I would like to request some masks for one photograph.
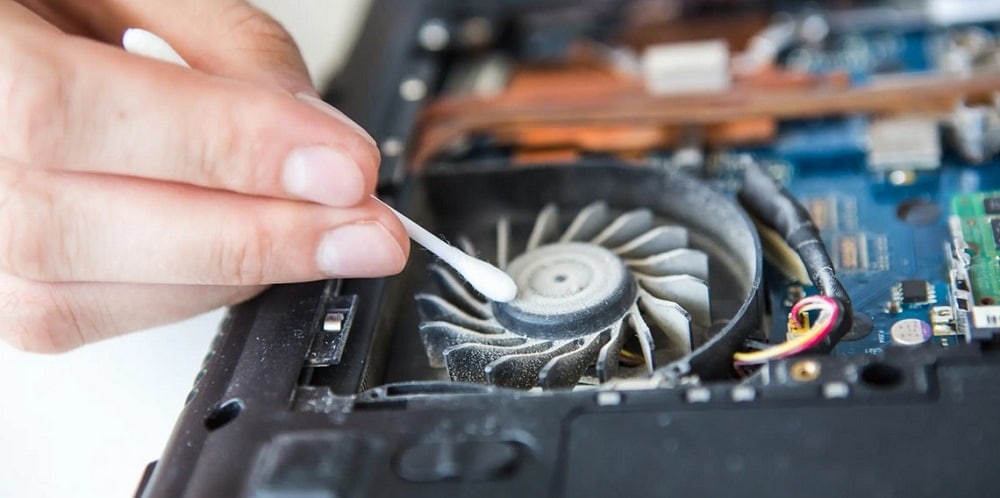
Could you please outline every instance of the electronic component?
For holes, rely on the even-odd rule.
[[[890,329],[890,336],[895,344],[910,346],[921,344],[928,341],[933,335],[932,325],[922,320],[909,318],[895,322]]]
[[[987,340],[991,339],[1000,333],[1000,305],[985,305],[972,307],[971,314],[970,334],[975,339]]]
[[[1000,150],[1000,109],[994,101],[987,105],[972,105],[958,104],[945,121],[946,130],[950,145],[954,148],[963,159],[976,164],[982,163],[995,156]]]
[[[952,210],[957,219],[956,223],[965,248],[955,248],[966,254],[960,256],[964,261],[971,284],[971,292],[976,304],[989,305],[1000,301],[1000,234],[1000,218],[986,211],[995,207],[996,198],[1000,196],[1000,192],[982,192],[955,196],[952,201]]]
[[[844,274],[880,272],[888,269],[890,264],[887,237],[883,234],[861,233],[848,233],[833,235],[827,238],[832,239],[831,251],[837,271]]]
[[[927,280],[904,280],[895,285],[893,289],[894,299],[904,304],[925,304],[935,302],[936,298],[933,286]]]
[[[886,172],[893,170],[926,170],[941,167],[941,147],[937,120],[933,118],[907,116],[875,119],[869,126],[869,141],[868,164],[872,170]]]
[[[647,47],[643,53],[640,60],[647,91],[655,95],[671,95],[710,92],[720,92],[729,88],[731,81],[729,70],[730,61],[728,45],[722,40],[663,44]]]
[[[974,299],[968,269],[971,262],[971,248],[963,236],[962,221],[958,216],[951,216],[948,220],[948,230],[951,237],[951,243],[945,246],[949,264],[950,302],[955,324],[956,331],[967,339],[971,339],[969,324],[969,311]]]
[[[983,209],[985,214],[990,215],[1000,215],[1000,195],[994,196],[985,196],[983,199]]]
[[[812,219],[820,231],[833,231],[854,232],[859,228],[857,198],[853,196],[841,195],[827,195],[820,197],[810,197],[803,199],[803,203],[808,210]]]
[[[948,306],[935,306],[930,309],[929,317],[933,330],[934,336],[948,336],[956,334],[955,322],[952,308]]]

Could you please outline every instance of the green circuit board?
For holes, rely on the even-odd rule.
[[[960,218],[963,235],[969,245],[971,260],[969,271],[973,295],[978,304],[992,304],[1000,302],[1000,248],[1000,191],[994,191],[959,195],[952,199],[952,212]]]

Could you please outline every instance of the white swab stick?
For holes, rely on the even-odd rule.
[[[502,302],[507,302],[512,300],[516,297],[518,289],[514,281],[509,275],[493,265],[467,254],[443,241],[421,226],[383,202],[376,198],[393,212],[404,226],[410,238],[434,254],[457,271],[465,280],[484,296],[493,301]]]
[[[410,238],[434,254],[457,271],[463,278],[485,297],[493,301],[506,302],[513,300],[516,296],[518,288],[512,278],[500,269],[486,262],[467,254],[448,244],[421,226],[375,197],[371,196],[392,211],[404,226]],[[125,30],[122,41],[123,47],[127,52],[183,66],[190,67],[186,62],[167,42],[151,32],[135,28]]]

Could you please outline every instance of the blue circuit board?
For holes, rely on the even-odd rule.
[[[947,243],[950,239],[947,227],[951,199],[956,194],[1000,189],[1000,163],[996,162],[975,166],[966,165],[955,159],[946,159],[940,170],[916,173],[910,185],[893,185],[884,174],[871,172],[865,164],[864,156],[835,157],[816,165],[785,159],[790,172],[785,179],[786,186],[811,212],[827,244],[840,276],[853,300],[855,314],[872,321],[871,332],[853,340],[844,340],[835,349],[834,354],[877,354],[892,341],[888,332],[893,322],[907,318],[918,318],[928,322],[932,306],[948,306],[949,299]],[[814,292],[808,285],[804,287],[772,270],[769,288],[771,307],[775,317],[785,316],[796,294]],[[895,286],[905,280],[925,280],[933,287],[933,300],[923,303],[900,303],[893,294]],[[943,334],[934,336],[932,342],[946,346],[960,339],[957,335]],[[772,338],[785,338],[785,324],[776,318],[772,324]]]
[[[893,343],[890,333],[892,323],[912,317],[929,322],[933,306],[949,306],[948,255],[946,245],[950,240],[947,224],[952,198],[958,194],[1000,189],[1000,160],[972,166],[946,152],[940,168],[927,171],[907,171],[904,178],[889,179],[891,172],[868,167],[866,151],[869,118],[863,117],[783,123],[776,141],[769,148],[741,151],[754,157],[811,212],[829,249],[839,275],[852,298],[858,327],[837,345],[833,354],[878,354]],[[944,30],[918,30],[909,32],[850,34],[829,40],[825,46],[793,50],[783,57],[784,66],[816,73],[844,71],[857,83],[882,74],[922,72],[935,69],[935,48],[941,46]],[[787,336],[785,317],[791,304],[799,297],[816,292],[772,268],[768,273],[768,295],[772,318],[769,340],[781,343]],[[896,294],[902,281],[927,281],[930,297],[925,303],[902,302]],[[943,329],[936,330],[929,347],[946,347],[965,338]],[[867,323],[871,323],[870,332],[863,333]]]
[[[904,72],[925,71],[933,66],[933,60],[929,56],[932,52],[937,33],[930,31],[917,30],[908,32],[881,32],[862,34],[853,33],[834,37],[821,46],[794,48],[783,55],[782,62],[786,68],[818,74],[837,72],[846,72],[854,82],[865,81],[875,74]]]

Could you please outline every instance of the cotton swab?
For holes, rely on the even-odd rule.
[[[376,200],[390,209],[404,226],[410,238],[434,254],[457,271],[464,279],[485,297],[495,302],[508,302],[515,298],[518,290],[516,284],[511,277],[498,268],[463,252],[443,241],[424,228],[382,201],[372,196]],[[127,52],[183,66],[190,67],[182,57],[164,40],[151,32],[135,28],[125,30],[122,41],[123,47]]]
[[[421,226],[383,202],[376,198],[392,211],[404,226],[410,238],[434,254],[457,271],[467,282],[485,297],[495,302],[507,302],[512,300],[516,297],[518,289],[512,278],[506,273],[492,265],[469,255],[443,241]]]

